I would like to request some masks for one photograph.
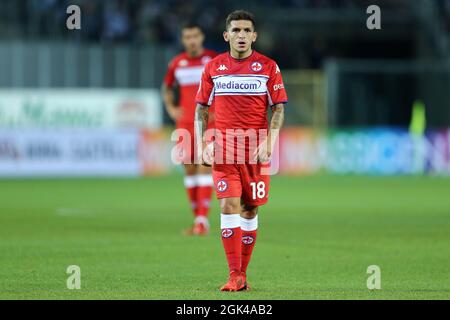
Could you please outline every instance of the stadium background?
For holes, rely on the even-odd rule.
[[[290,100],[280,141],[279,175],[273,178],[272,198],[261,218],[262,233],[254,263],[255,290],[244,298],[448,298],[449,228],[450,121],[450,1],[365,0],[161,1],[139,0],[119,1],[5,0],[0,3],[0,246],[0,298],[225,298],[215,291],[224,275],[222,253],[213,231],[218,228],[218,204],[212,204],[213,235],[204,239],[184,239],[177,232],[191,220],[182,185],[181,168],[170,161],[172,124],[163,110],[159,89],[169,60],[180,51],[179,30],[184,21],[195,19],[206,31],[206,47],[224,52],[227,48],[221,37],[227,12],[241,7],[255,13],[259,35],[256,49],[276,60],[281,68]],[[365,282],[367,265],[380,264],[388,279],[381,293],[368,292]],[[65,289],[65,267],[79,263],[87,278],[80,293]],[[66,30],[67,6],[77,3],[82,9],[81,30]],[[369,30],[366,25],[368,5],[380,5],[382,30]],[[206,269],[209,277],[204,287],[198,285]],[[279,280],[274,284],[266,281],[268,276]]]

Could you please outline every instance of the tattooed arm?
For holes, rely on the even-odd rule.
[[[255,152],[255,156],[259,162],[263,163],[269,161],[274,149],[275,144],[278,138],[279,132],[284,122],[284,104],[280,103],[272,106],[272,115],[267,140],[262,142],[258,147]]]
[[[206,146],[207,144],[205,138],[205,133],[207,129],[209,117],[209,107],[201,104],[197,104],[196,108],[195,117],[195,131],[196,139],[193,141],[197,141],[197,155],[201,158],[201,163],[205,166],[211,166],[212,155],[210,154],[203,158],[203,150],[208,150]]]
[[[272,116],[270,124],[270,128],[269,137],[276,141],[277,137],[278,137],[279,131],[283,125],[284,121],[284,104],[280,103],[282,104],[277,104],[271,107],[272,111]],[[274,137],[273,134],[277,134]]]

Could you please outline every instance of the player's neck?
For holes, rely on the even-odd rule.
[[[230,51],[231,58],[232,57],[236,59],[243,59],[247,58],[252,55],[253,51],[253,49],[249,49],[248,51],[244,52],[239,52],[231,50]]]
[[[188,56],[188,57],[192,58],[196,58],[201,56],[203,54],[204,50],[204,48],[201,48],[201,49],[194,51],[188,52],[188,51],[186,52]]]

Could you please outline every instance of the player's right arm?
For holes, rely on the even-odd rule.
[[[175,97],[175,93],[173,88],[175,83],[175,62],[171,60],[161,88],[161,93],[165,108],[170,117],[176,122],[181,118],[182,114],[182,108],[176,104]]]
[[[212,149],[207,147],[207,141],[205,135],[208,126],[209,116],[209,108],[213,101],[214,95],[214,85],[209,72],[210,62],[205,67],[203,72],[198,91],[196,97],[196,103],[197,101],[195,116],[195,130],[196,140],[198,144],[197,149],[197,154],[201,156],[201,160],[202,164],[206,166],[210,166],[212,162]]]
[[[196,141],[198,141],[198,148],[201,146],[201,149],[198,149],[198,155],[202,155],[201,161],[204,166],[211,166],[212,160],[212,152],[211,148],[208,148],[206,139],[205,134],[208,124],[209,118],[209,106],[200,104],[198,103],[196,107],[195,118],[195,129]]]

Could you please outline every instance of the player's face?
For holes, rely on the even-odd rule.
[[[252,22],[247,20],[235,20],[231,22],[229,28],[224,33],[224,37],[225,41],[229,42],[231,51],[241,54],[245,53],[251,50],[252,43],[256,41],[257,35],[254,29]]]
[[[201,50],[203,46],[204,36],[202,32],[199,28],[195,27],[193,28],[186,28],[182,30],[182,42],[185,49],[189,54],[194,55],[198,54]]]

